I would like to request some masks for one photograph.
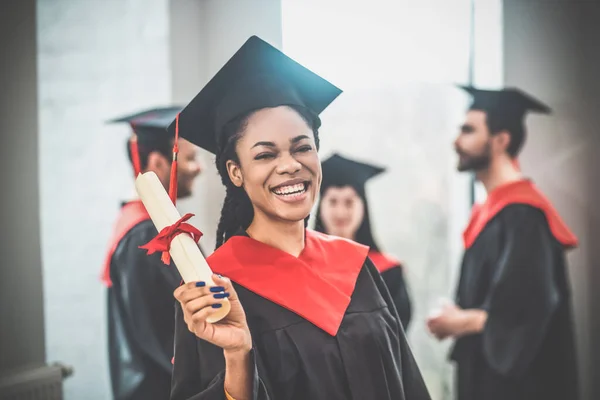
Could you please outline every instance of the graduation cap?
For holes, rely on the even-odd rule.
[[[169,106],[167,107],[159,107],[150,109],[113,119],[108,121],[108,123],[127,123],[138,126],[137,125],[149,127],[161,127],[163,131],[173,120],[183,107],[181,106]]]
[[[326,160],[322,162],[322,168],[323,178],[321,186],[321,193],[325,192],[327,188],[332,187],[351,186],[361,193],[364,193],[365,184],[368,180],[385,171],[385,168],[349,159],[335,153]]]
[[[525,131],[524,126],[524,120],[527,112],[532,112],[546,114],[551,114],[551,109],[540,101],[532,96],[517,88],[507,88],[499,90],[485,90],[476,88],[472,86],[464,86],[460,85],[458,86],[472,96],[472,102],[469,109],[484,111],[488,116],[488,124],[492,121],[490,127],[493,131],[497,131],[506,129],[511,135],[515,148],[515,153],[520,146],[524,138]]]
[[[315,128],[319,128],[320,122],[318,115],[343,91],[290,58],[274,47],[256,36],[251,36],[183,110],[179,117],[179,126],[182,137],[212,153],[216,153],[223,128],[227,123],[247,113],[261,109],[286,105],[304,108],[314,116]],[[177,121],[173,121],[167,130],[178,137]]]
[[[110,120],[108,123],[128,123],[132,129],[132,135],[129,142],[134,170],[136,178],[141,172],[141,164],[139,152],[140,147],[148,149],[164,148],[170,145],[170,140],[175,137],[166,129],[173,119],[176,118],[182,107],[178,106],[168,106],[170,107],[155,108]],[[173,163],[171,171],[169,194],[174,203],[177,196],[176,190],[177,188],[177,176],[176,161],[178,150],[177,139],[173,146]]]

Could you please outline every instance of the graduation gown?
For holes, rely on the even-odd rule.
[[[108,337],[110,373],[114,400],[165,399],[169,397],[172,366],[174,327],[174,302],[173,291],[180,285],[181,279],[175,267],[163,264],[158,253],[148,257],[145,251],[139,248],[156,236],[157,232],[141,201],[134,201],[124,205],[116,225],[114,234],[109,247],[102,279],[108,288]]]
[[[233,236],[208,259],[212,269],[232,280],[245,311],[252,339],[253,400],[363,400],[367,399],[390,400],[424,400],[430,398],[405,337],[392,300],[377,270],[367,258],[367,247],[307,230],[305,248],[298,258],[245,236]],[[180,306],[176,306],[175,357],[171,400],[211,400],[224,399],[224,357],[221,349],[198,338],[187,329]]]
[[[458,338],[451,356],[457,364],[458,400],[578,400],[574,338],[572,323],[571,296],[565,262],[565,249],[576,245],[576,240],[546,198],[528,181],[519,181],[499,188],[491,192],[485,204],[475,209],[470,223],[464,235],[466,250],[463,260],[456,301],[461,308],[486,310],[488,317],[483,332]]]
[[[403,267],[401,262],[386,254],[371,250],[369,253],[369,257],[381,275],[389,291],[405,331],[408,329],[412,313],[412,307],[410,297],[404,276]]]

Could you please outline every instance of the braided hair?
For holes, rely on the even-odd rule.
[[[233,119],[224,126],[217,143],[216,166],[222,182],[226,189],[226,193],[216,234],[216,248],[218,248],[230,238],[235,235],[241,230],[246,230],[250,225],[254,217],[254,210],[250,199],[243,188],[235,186],[229,176],[227,168],[227,161],[232,160],[239,165],[239,159],[235,149],[238,141],[242,136],[247,126],[249,119],[254,111]],[[318,129],[320,124],[319,118],[307,109],[294,106],[288,106],[297,112],[312,129],[317,150],[319,149]],[[305,220],[305,227],[307,226],[309,216]]]

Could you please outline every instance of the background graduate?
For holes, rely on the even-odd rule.
[[[458,364],[458,400],[574,400],[578,399],[570,287],[567,277],[565,251],[575,246],[577,241],[550,203],[531,181],[523,177],[514,162],[525,140],[524,116],[528,111],[548,113],[550,108],[518,89],[484,90],[466,87],[474,99],[454,145],[459,157],[458,171],[473,171],[488,193],[486,202],[474,208],[471,219],[464,233],[465,250],[455,304],[446,306],[441,313],[428,321],[430,331],[441,339],[449,336],[457,339],[451,358]]]
[[[174,265],[164,265],[158,254],[148,257],[145,250],[138,248],[149,242],[158,233],[140,199],[135,199],[123,203],[109,244],[101,279],[108,289],[108,336],[110,372],[113,396],[115,400],[162,399],[169,397],[172,366],[174,327],[174,307],[173,290],[179,286],[181,279]],[[127,142],[129,156],[136,176],[141,172],[152,171],[156,173],[165,188],[169,189],[173,153],[174,137],[165,129],[179,110],[179,106],[148,110],[111,121],[129,123],[132,128],[132,138]],[[191,195],[194,178],[200,173],[200,167],[195,158],[196,152],[195,146],[181,138],[178,143],[177,194],[180,199]]]
[[[366,182],[381,173],[386,169],[349,159],[338,154],[334,154],[322,163],[323,180],[320,191],[320,200],[318,205],[315,226],[317,231],[349,239],[369,247],[369,257],[382,276],[392,298],[405,330],[407,331],[411,316],[411,304],[401,262],[390,256],[381,252],[373,237],[370,220],[368,203],[366,195]]]

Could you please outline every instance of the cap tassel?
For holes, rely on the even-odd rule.
[[[135,129],[135,123],[131,122],[132,135],[129,142],[133,165],[135,178],[141,173],[141,164],[139,150],[138,142],[138,138]]]
[[[141,172],[141,164],[138,144],[137,135],[134,134],[132,138],[130,140],[130,149],[132,157],[134,172],[136,178]]]
[[[170,180],[169,189],[169,196],[173,204],[176,204],[177,194],[177,159],[178,155],[179,125],[179,112],[176,117],[176,122],[175,137],[173,149],[173,158],[171,168]]]

